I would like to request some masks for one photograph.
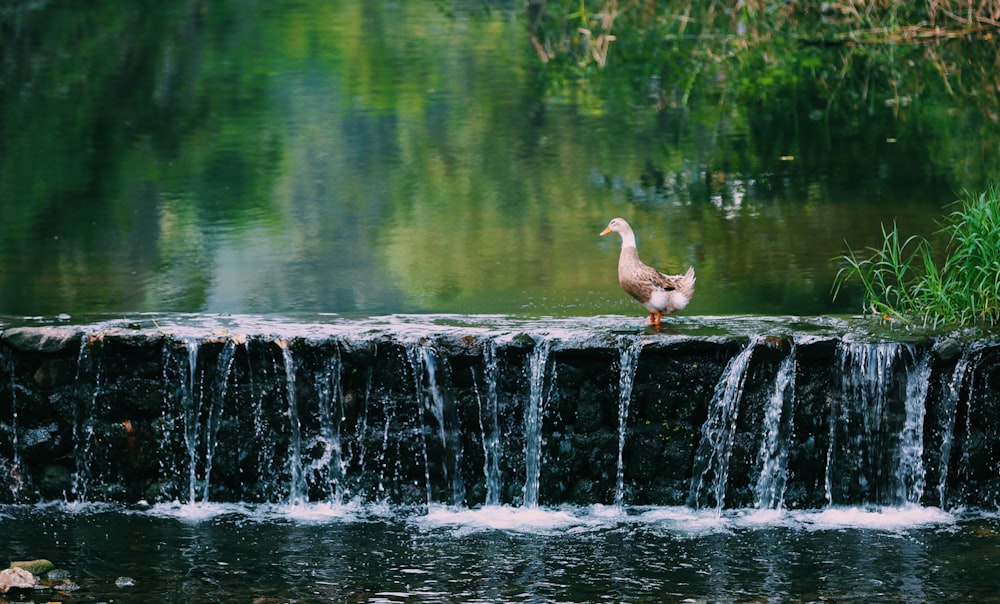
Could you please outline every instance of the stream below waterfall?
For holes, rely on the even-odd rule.
[[[440,506],[419,508],[355,505],[254,506],[226,504],[162,504],[143,508],[88,504],[0,507],[7,554],[13,559],[44,556],[69,573],[75,592],[35,594],[34,601],[115,602],[672,602],[823,601],[850,602],[984,602],[1000,600],[1000,515],[941,511],[936,508],[831,508],[809,512],[695,510],[684,507],[641,507],[620,509],[610,506],[469,509]]]
[[[984,339],[958,344],[946,361],[940,341],[875,341],[830,320],[769,325],[764,319],[675,321],[670,334],[625,332],[617,316],[570,327],[557,320],[466,325],[454,317],[282,322],[186,323],[183,318],[156,317],[150,330],[140,323],[6,329],[0,391],[10,407],[0,426],[12,438],[0,522],[8,561],[48,558],[63,572],[26,598],[35,602],[656,602],[1000,602],[1000,525],[991,444],[997,343]],[[683,448],[676,436],[686,401],[696,401]],[[52,495],[46,481],[62,467],[63,488]]]

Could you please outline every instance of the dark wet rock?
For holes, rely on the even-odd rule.
[[[950,361],[959,356],[966,347],[958,338],[946,337],[935,342],[932,349],[937,357],[943,361]]]
[[[52,464],[44,467],[39,483],[39,490],[40,494],[43,498],[48,500],[65,499],[72,489],[72,474],[65,466]]]
[[[75,378],[77,368],[77,364],[74,360],[67,358],[46,358],[41,361],[33,376],[34,382],[43,390],[50,391],[60,386],[70,384]]]

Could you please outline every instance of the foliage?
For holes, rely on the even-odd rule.
[[[1000,87],[1000,51],[992,41],[1000,29],[1000,8],[983,0],[942,0],[926,3],[902,3],[885,0],[843,0],[839,2],[751,0],[706,3],[689,0],[662,4],[646,0],[529,0],[527,22],[532,48],[545,66],[550,85],[574,77],[597,90],[624,73],[636,92],[653,98],[658,108],[686,105],[694,89],[723,83],[723,98],[766,105],[780,99],[805,95],[823,100],[823,110],[866,115],[882,102],[900,114],[927,90],[942,87],[973,102],[982,114],[996,117],[995,91]]]
[[[895,224],[888,231],[883,225],[883,243],[881,248],[868,248],[873,254],[867,258],[861,258],[852,251],[841,257],[844,263],[835,280],[834,297],[845,283],[854,279],[860,280],[865,293],[866,307],[884,317],[936,326],[984,324],[992,326],[1000,322],[1000,185],[995,184],[979,195],[968,194],[958,202],[962,206],[946,216],[940,232],[948,241],[946,257],[939,269],[930,242],[914,235],[903,241]]]

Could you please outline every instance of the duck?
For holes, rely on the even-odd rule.
[[[639,259],[634,231],[623,218],[617,217],[612,219],[599,235],[604,236],[614,232],[620,235],[622,243],[618,266],[619,282],[623,290],[634,298],[649,311],[649,323],[656,327],[660,326],[663,314],[678,311],[686,307],[694,293],[696,279],[693,265],[682,275],[667,275],[645,264]]]

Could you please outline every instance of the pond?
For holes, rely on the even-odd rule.
[[[950,515],[934,509],[831,509],[818,512],[736,512],[723,514],[679,508],[484,508],[476,510],[433,508],[419,512],[355,506],[303,506],[285,509],[207,504],[139,508],[55,506],[44,508],[3,507],[0,512],[9,555],[47,557],[70,576],[53,583],[78,587],[62,599],[87,602],[510,602],[669,602],[824,601],[996,602],[1000,583],[996,515]]]
[[[646,313],[620,290],[616,276],[619,240],[597,235],[615,215],[632,222],[642,258],[666,272],[698,271],[697,294],[683,314],[692,316],[855,314],[862,310],[859,290],[830,296],[841,253],[880,244],[883,224],[933,239],[940,219],[963,190],[981,190],[1000,170],[996,42],[953,40],[907,45],[805,44],[791,37],[748,53],[742,36],[633,39],[620,30],[602,67],[591,61],[544,59],[519,1],[272,0],[268,2],[95,0],[84,9],[66,3],[8,2],[0,10],[0,323],[31,317],[189,313],[209,315],[507,315],[519,317],[629,316],[640,324]],[[0,507],[8,559],[48,558],[67,571],[77,591],[34,594],[36,601],[128,602],[525,601],[995,601],[1000,587],[1000,522],[994,510],[862,507],[796,511],[707,510],[667,507],[409,507],[381,505],[111,504],[45,502]]]
[[[861,293],[849,289],[833,301],[834,256],[880,242],[880,226],[897,221],[902,232],[931,236],[941,216],[963,189],[978,190],[997,172],[999,135],[995,94],[982,95],[971,57],[996,58],[992,45],[959,41],[878,49],[805,47],[770,54],[801,58],[796,65],[733,65],[698,49],[699,40],[678,39],[650,45],[646,63],[630,60],[624,31],[606,66],[542,63],[530,40],[520,2],[277,2],[247,6],[222,2],[144,3],[104,0],[83,11],[56,4],[20,3],[0,11],[4,57],[0,90],[0,315],[160,312],[263,313],[495,313],[537,316],[644,314],[616,285],[617,239],[597,234],[616,215],[633,223],[643,259],[670,274],[696,266],[698,294],[685,312],[692,315],[857,313]],[[938,54],[953,71],[934,71]]]

